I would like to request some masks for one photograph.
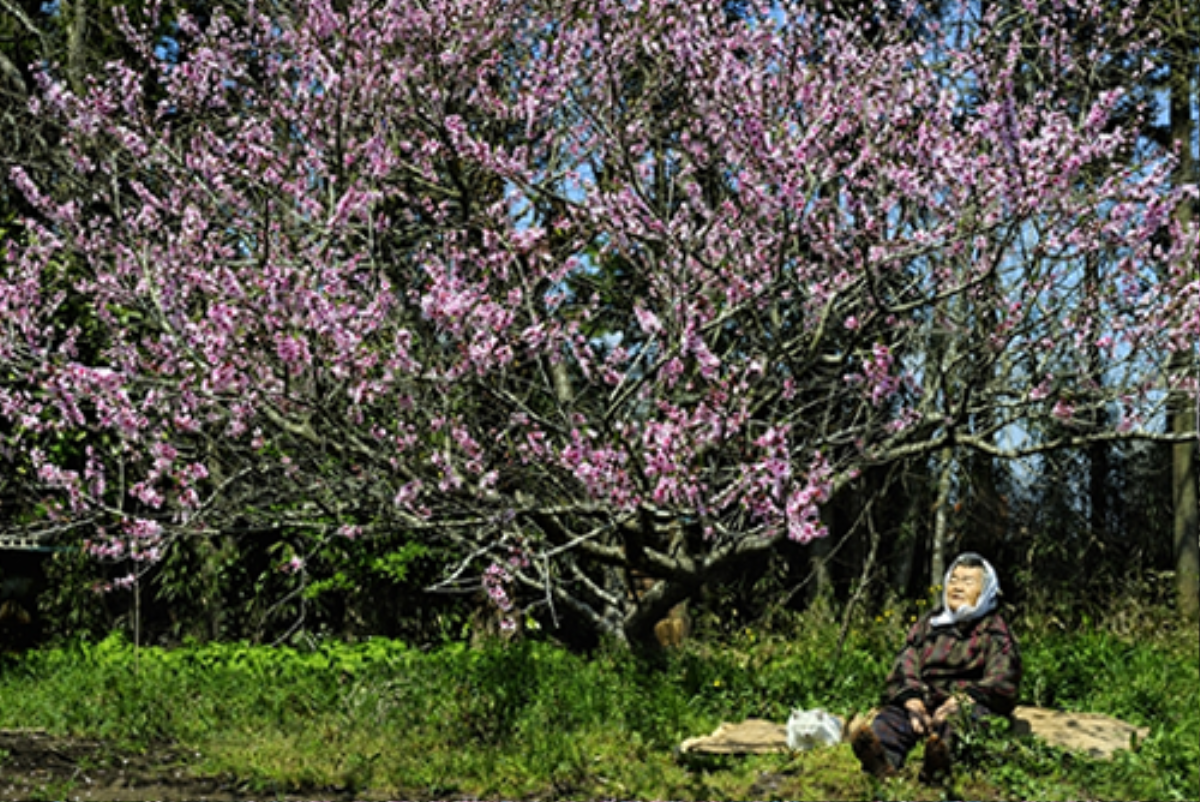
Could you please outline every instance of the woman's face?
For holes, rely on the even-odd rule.
[[[948,581],[947,588],[947,603],[951,611],[956,611],[964,605],[973,606],[977,603],[982,591],[984,579],[984,571],[982,567],[969,567],[960,565],[955,567]]]

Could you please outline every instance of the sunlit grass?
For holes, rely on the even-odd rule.
[[[174,650],[141,649],[135,672],[131,646],[115,639],[96,645],[44,650],[0,662],[0,727],[40,727],[53,732],[103,738],[149,750],[166,741],[200,754],[190,769],[205,776],[231,777],[250,793],[348,791],[363,799],[503,798],[752,799],[941,799],[946,792],[915,783],[918,754],[900,779],[881,785],[863,775],[846,744],[796,755],[685,759],[675,753],[681,740],[751,716],[783,721],[793,707],[823,707],[843,717],[873,706],[913,610],[899,605],[852,622],[840,653],[841,622],[828,613],[797,617],[764,630],[747,628],[726,642],[694,642],[659,663],[645,663],[616,648],[581,657],[544,642],[472,649],[454,645],[427,653],[385,641],[276,650],[235,644],[194,645]],[[1031,617],[1016,619],[1026,666],[1025,702],[1108,713],[1152,729],[1147,743],[1106,763],[1073,756],[1033,741],[998,740],[980,745],[971,764],[958,766],[954,795],[975,799],[1187,799],[1200,797],[1195,767],[1200,763],[1200,657],[1195,631],[1176,625],[1164,611],[1148,611],[1143,623],[1091,622],[1070,628]]]

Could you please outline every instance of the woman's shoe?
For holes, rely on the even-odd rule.
[[[926,741],[922,768],[919,775],[920,782],[927,784],[938,784],[947,782],[951,777],[952,763],[949,745],[946,740],[934,733]]]
[[[862,767],[863,771],[881,780],[895,776],[896,771],[888,760],[881,742],[870,726],[861,726],[851,739],[851,746]]]

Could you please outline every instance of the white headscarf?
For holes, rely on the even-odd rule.
[[[1000,588],[997,573],[988,561],[976,553],[968,552],[958,556],[947,570],[943,581],[942,610],[930,620],[934,627],[949,625],[972,620],[986,615],[997,607]],[[966,558],[973,558],[983,564],[983,586],[979,598],[974,606],[964,604],[954,611],[950,609],[947,596],[950,579],[954,570]]]

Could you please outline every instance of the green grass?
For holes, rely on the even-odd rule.
[[[304,649],[215,644],[138,651],[118,638],[4,658],[0,665],[0,728],[37,727],[63,734],[109,739],[127,748],[151,749],[165,741],[201,754],[193,770],[202,775],[233,777],[250,793],[350,790],[362,798],[651,799],[941,799],[943,793],[906,779],[881,785],[862,775],[847,745],[800,754],[714,759],[681,759],[673,751],[684,738],[709,732],[721,722],[756,716],[783,722],[793,707],[823,707],[843,716],[873,706],[904,628],[897,614],[865,619],[852,628],[840,659],[835,653],[839,623],[817,612],[789,622],[785,635],[746,631],[729,643],[692,645],[652,666],[614,648],[585,658],[537,641],[472,650],[455,644],[427,653],[380,639],[357,644],[323,643]],[[1034,741],[995,737],[971,744],[969,761],[959,766],[954,794],[973,799],[1200,799],[1200,657],[1195,628],[1176,626],[1165,612],[1148,611],[1143,628],[1132,632],[1097,621],[1068,629],[1048,620],[1017,620],[1026,669],[1023,701],[1068,709],[1104,712],[1152,729],[1141,749],[1102,762],[1071,755]]]

